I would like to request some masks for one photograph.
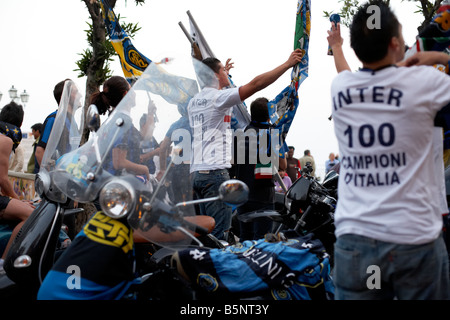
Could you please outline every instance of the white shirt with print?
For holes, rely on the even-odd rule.
[[[338,140],[341,159],[339,183],[339,196],[335,218],[337,236],[350,233],[365,236],[387,242],[405,244],[421,244],[435,240],[442,230],[441,183],[436,176],[433,137],[435,133],[434,119],[437,112],[450,102],[450,77],[430,67],[422,67],[399,68],[393,66],[375,72],[361,71],[354,73],[347,71],[340,73],[334,80],[331,87],[332,111],[335,133]]]
[[[221,90],[206,87],[191,99],[188,106],[188,114],[193,136],[191,154],[191,172],[206,170],[211,170],[222,169],[231,167],[231,154],[232,132],[230,126],[233,106],[241,103],[238,88],[233,88]]]

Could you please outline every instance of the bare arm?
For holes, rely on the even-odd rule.
[[[449,63],[450,57],[449,55],[443,52],[431,51],[427,51],[425,52],[419,52],[415,54],[409,58],[399,63],[398,62],[398,66],[407,66],[407,67],[415,65],[427,65],[431,66],[437,64],[447,65]]]
[[[171,139],[168,137],[166,135],[160,145],[159,152],[159,157],[160,161],[159,166],[159,171],[157,175],[157,180],[161,180],[162,176],[163,176],[165,171],[166,171],[166,163],[165,158],[167,160],[169,147],[171,143]]]
[[[146,175],[147,179],[149,176],[149,171],[147,166],[135,163],[130,161],[126,158],[127,154],[127,149],[115,148],[112,151],[112,153],[113,165],[116,170],[125,169],[129,172],[138,175]]]
[[[333,21],[331,24],[331,31],[327,31],[329,36],[327,38],[329,45],[333,52],[333,55],[337,72],[339,73],[346,70],[351,71],[351,70],[345,58],[342,47],[343,43],[343,39],[341,36],[340,27],[340,23],[335,24]]]
[[[151,151],[141,155],[140,158],[141,162],[147,161],[149,159],[155,156],[160,154],[160,149],[159,147]]]
[[[279,169],[286,170],[287,168],[287,162],[286,158],[281,158],[280,156],[279,161]]]
[[[41,165],[41,164],[45,150],[45,149],[39,146],[36,147],[35,156],[37,161],[39,165],[40,167]]]
[[[294,66],[301,61],[302,56],[302,52],[300,49],[296,49],[296,50],[292,52],[288,60],[276,68],[268,72],[262,74],[256,77],[251,81],[247,84],[240,87],[239,90],[239,94],[242,102],[243,101],[257,92],[265,88],[274,82],[289,69]]]
[[[12,198],[19,199],[18,195],[15,192],[11,183],[8,178],[9,156],[11,152],[13,143],[11,139],[3,135],[0,135],[0,184],[1,192],[4,196],[8,196]]]

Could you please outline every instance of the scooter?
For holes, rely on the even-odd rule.
[[[251,212],[240,215],[236,218],[244,222],[250,222],[256,218],[267,217],[273,220],[276,224],[274,231],[275,234],[282,233],[290,230],[301,236],[312,234],[322,242],[327,252],[330,256],[330,261],[333,265],[333,260],[334,244],[336,240],[334,233],[334,214],[337,203],[337,185],[339,175],[334,171],[330,171],[325,177],[323,182],[319,183],[315,177],[311,176],[312,168],[311,163],[306,163],[305,168],[301,169],[301,175],[284,194],[279,193],[275,198],[275,207],[279,210],[270,210]]]
[[[40,201],[17,235],[12,244],[5,259],[4,266],[5,274],[0,275],[0,299],[13,299],[17,294],[22,298],[35,299],[40,285],[55,261],[70,244],[71,240],[66,232],[62,231],[64,219],[80,213],[84,209],[74,208],[73,201],[69,199],[55,187],[53,172],[56,160],[63,154],[77,148],[80,141],[83,118],[81,104],[81,96],[73,81],[66,81],[57,115],[48,142],[43,158],[40,172],[36,175],[35,186],[36,191],[40,197]]]
[[[151,115],[154,97],[150,97],[149,88],[154,88],[154,80],[159,66],[151,64],[129,91],[103,124],[99,126],[96,107],[92,105],[88,111],[87,122],[92,134],[91,139],[81,147],[60,157],[52,173],[56,188],[69,198],[80,203],[97,201],[102,210],[94,215],[75,238],[70,246],[47,274],[38,292],[38,299],[46,300],[59,299],[145,299],[171,298],[174,294],[173,287],[180,291],[187,290],[191,295],[201,288],[189,289],[198,285],[194,282],[190,285],[182,287],[183,271],[187,266],[185,257],[190,255],[190,251],[215,250],[220,254],[232,254],[233,247],[214,240],[210,233],[215,223],[214,218],[196,215],[195,205],[207,201],[222,201],[231,206],[237,206],[245,202],[248,196],[248,187],[239,180],[231,180],[221,184],[218,197],[197,200],[189,199],[180,203],[175,203],[168,192],[172,185],[189,176],[176,176],[167,174],[175,163],[180,163],[179,153],[174,152],[167,170],[160,181],[153,178],[140,175],[130,169],[125,170],[115,165],[113,156],[121,151],[131,158],[134,153],[139,153],[140,140],[163,136],[170,125],[173,105],[157,101],[159,122],[153,122],[151,116],[147,129],[138,134],[139,121],[144,113]],[[327,259],[319,258],[313,254],[307,268],[293,271],[293,275],[311,276],[314,272],[319,286],[328,270]],[[268,245],[305,253],[309,248],[293,248],[301,245],[302,241],[291,240]],[[177,285],[169,288],[161,274],[175,276]],[[209,68],[198,62],[194,69],[199,73],[212,73]],[[295,280],[273,277],[279,282]],[[289,268],[277,271],[284,276]],[[181,268],[175,267],[176,260],[180,262]],[[300,265],[294,260],[294,270]],[[158,296],[157,291],[166,293]],[[189,151],[191,146],[183,145]],[[211,74],[209,78],[214,79],[215,75]],[[182,139],[187,143],[191,139]],[[238,273],[243,269],[233,270]],[[181,130],[180,135],[187,134]]]

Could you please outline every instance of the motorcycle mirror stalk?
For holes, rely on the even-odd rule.
[[[249,190],[247,185],[243,182],[239,180],[235,179],[231,179],[222,183],[219,188],[219,195],[215,197],[194,200],[182,202],[176,204],[175,207],[182,207],[202,203],[215,201],[219,200],[230,206],[239,206],[247,202],[248,198]]]

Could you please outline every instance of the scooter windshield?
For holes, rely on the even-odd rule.
[[[133,85],[112,113],[105,119],[96,132],[91,132],[89,140],[81,147],[60,157],[56,164],[56,173],[59,177],[57,187],[70,198],[79,202],[98,202],[107,214],[119,217],[126,214],[131,225],[143,239],[157,243],[177,242],[184,238],[183,234],[184,217],[189,216],[188,223],[194,220],[195,206],[185,203],[192,200],[192,188],[190,180],[191,133],[187,111],[187,106],[190,100],[198,91],[197,81],[168,73],[153,62]],[[194,62],[196,75],[201,77],[203,85],[207,84],[217,86],[214,74],[208,67],[199,62]]]
[[[60,102],[57,113],[55,117],[40,168],[40,174],[50,177],[51,185],[65,184],[67,180],[61,181],[59,177],[54,175],[56,170],[56,166],[61,156],[79,148],[84,119],[84,115],[82,105],[83,101],[81,93],[73,81],[66,79],[64,86]],[[57,198],[52,192],[49,196]]]

